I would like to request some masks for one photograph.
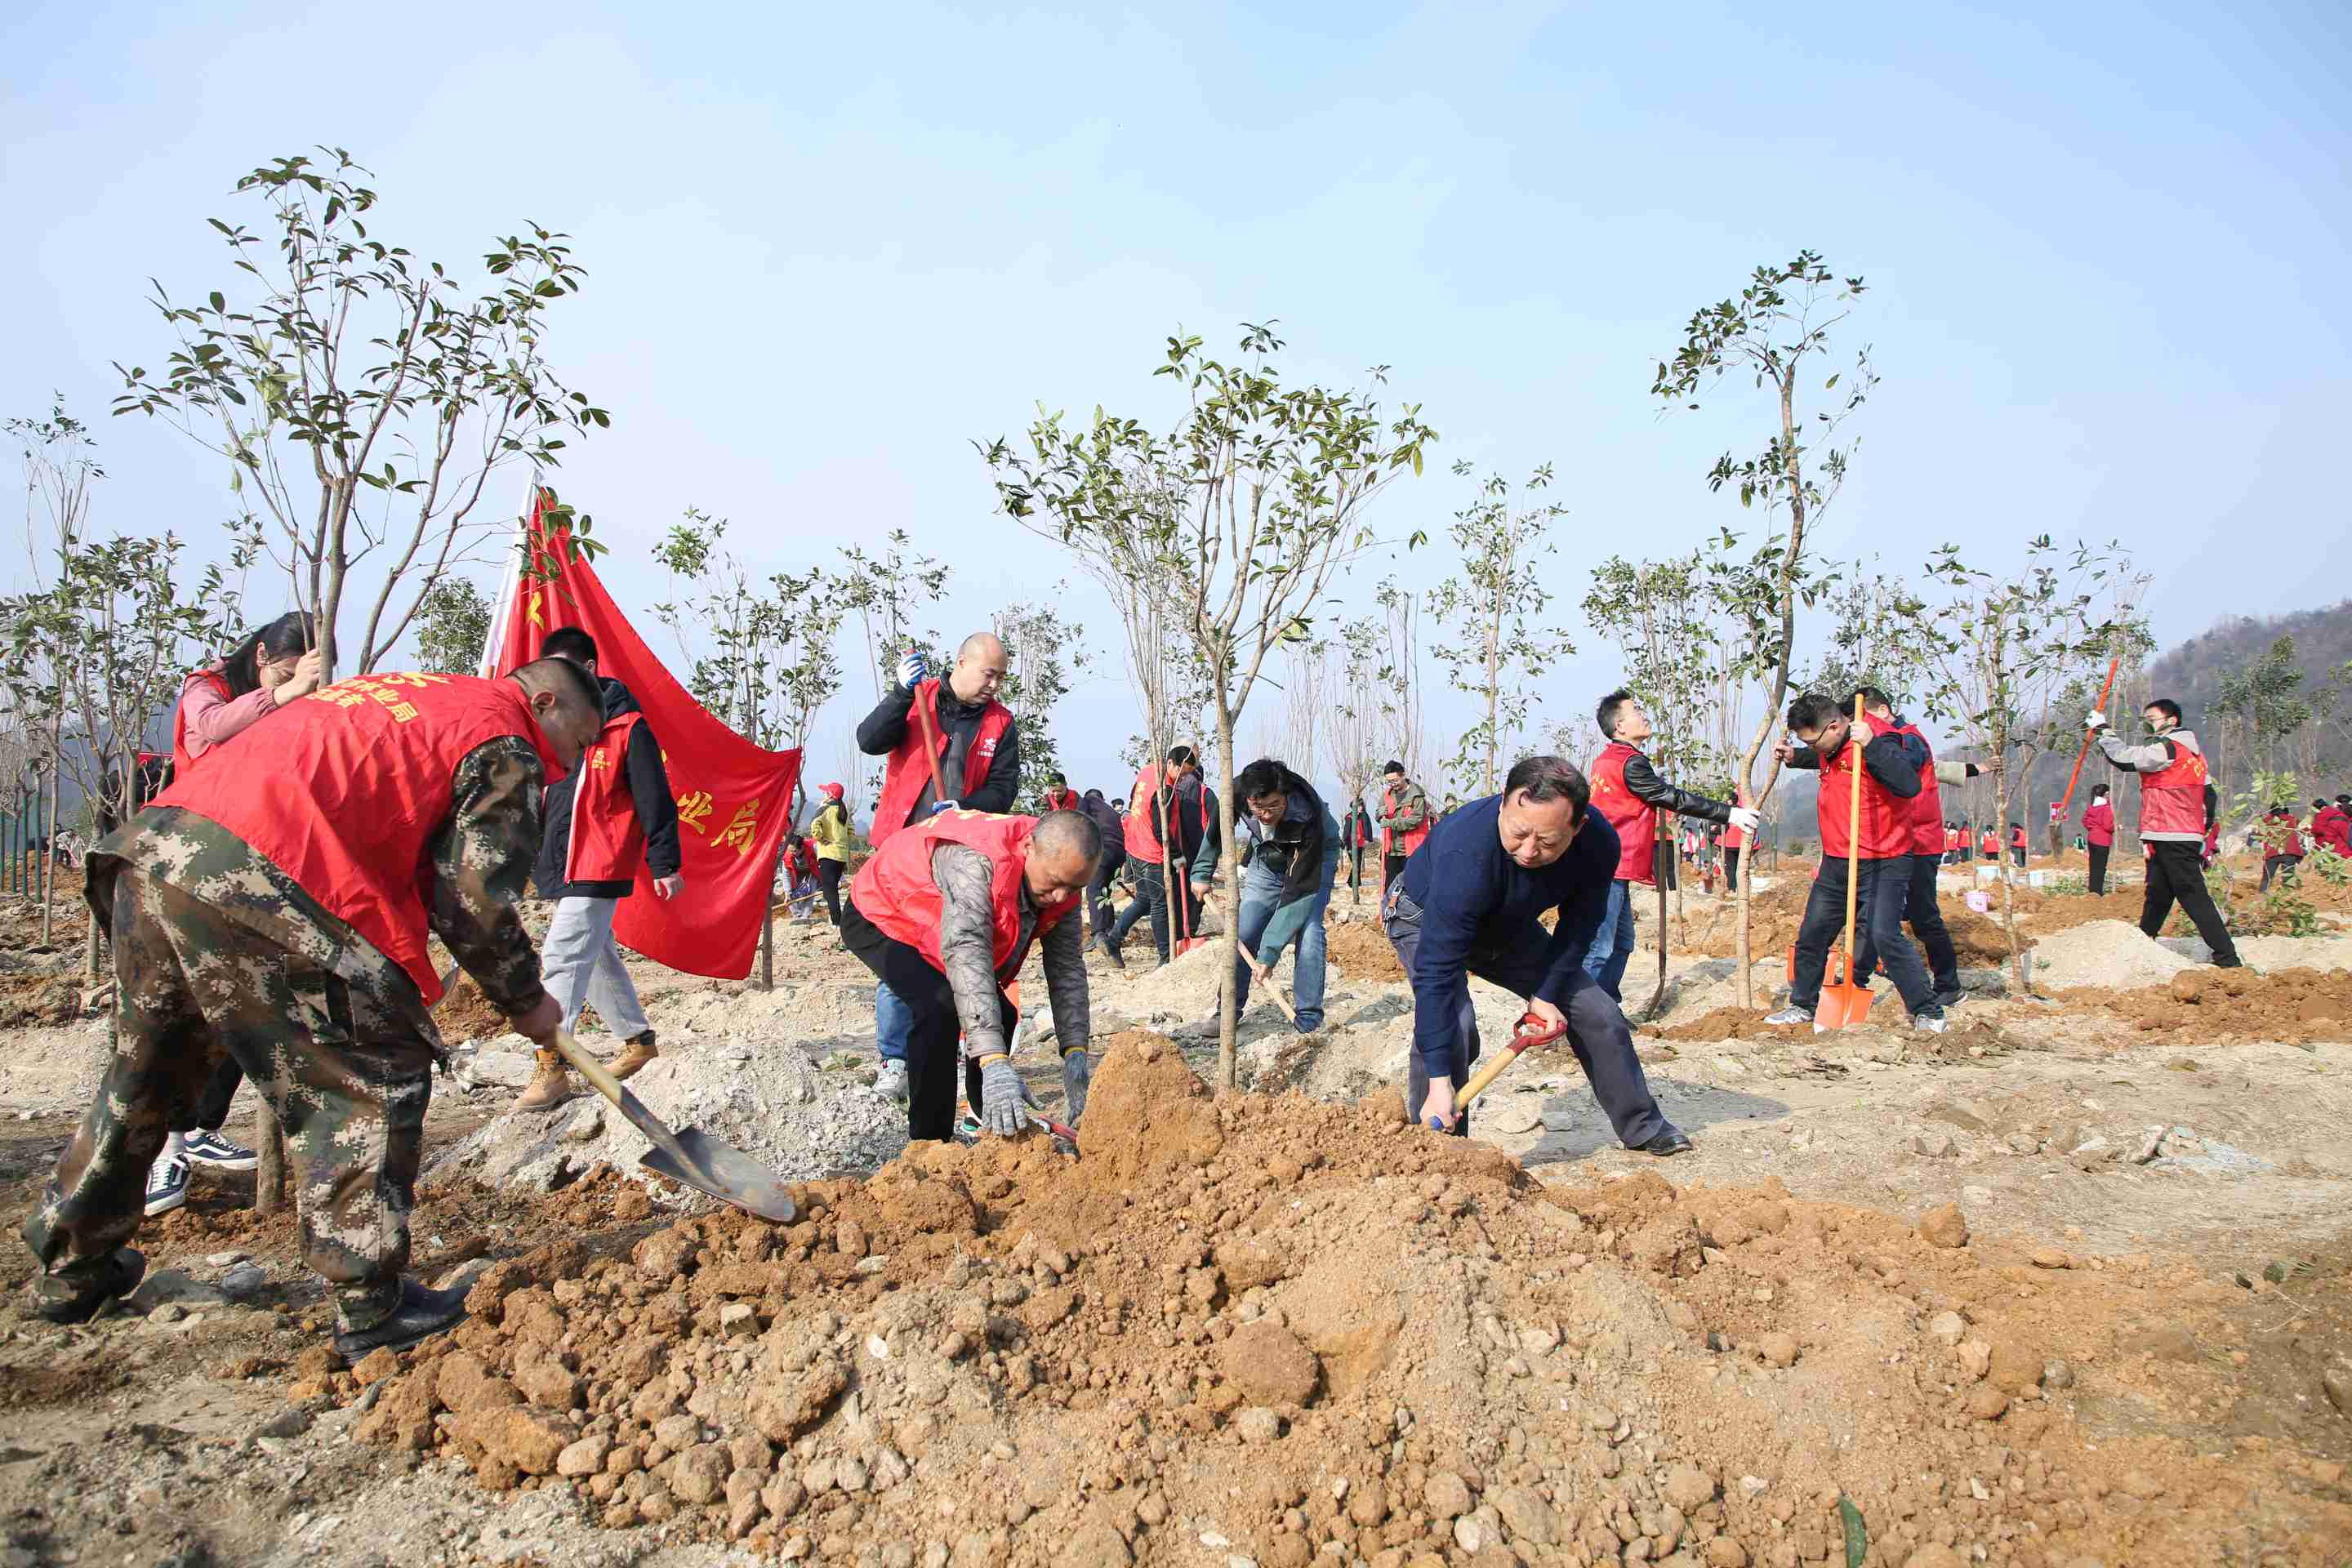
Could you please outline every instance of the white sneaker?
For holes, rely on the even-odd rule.
[[[189,1180],[189,1163],[184,1159],[168,1156],[159,1159],[151,1168],[145,1190],[145,1215],[153,1217],[184,1205]]]
[[[1809,1024],[1814,1021],[1813,1011],[1791,1004],[1767,1016],[1763,1021],[1767,1026],[1782,1026]]]
[[[909,1099],[909,1089],[907,1067],[903,1060],[885,1059],[881,1065],[873,1087],[877,1097],[904,1105]]]
[[[1949,1026],[1948,1020],[1941,1011],[1929,1009],[1913,1016],[1911,1021],[1914,1027],[1922,1031],[1936,1034],[1946,1033]]]

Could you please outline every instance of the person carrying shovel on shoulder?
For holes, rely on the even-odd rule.
[[[206,768],[177,783],[90,854],[87,899],[112,942],[118,985],[115,1047],[99,1090],[22,1233],[43,1268],[31,1286],[37,1313],[55,1323],[79,1323],[138,1284],[145,1259],[126,1245],[141,1224],[144,1174],[164,1139],[228,1055],[274,1109],[292,1158],[304,1262],[335,1289],[337,1350],[348,1359],[414,1343],[462,1321],[464,1290],[433,1291],[403,1276],[433,1067],[446,1054],[428,1008],[442,992],[426,944],[436,935],[520,1034],[551,1047],[562,1020],[518,910],[539,844],[543,782],[570,773],[605,725],[602,692],[578,664],[544,658],[497,680],[434,674],[375,674],[325,686],[241,739],[236,766]]]
[[[1267,983],[1282,952],[1296,946],[1294,1027],[1304,1036],[1322,1024],[1326,969],[1326,917],[1339,866],[1340,832],[1339,823],[1309,783],[1274,758],[1251,763],[1235,779],[1237,849],[1242,867],[1237,931],[1242,952],[1235,960],[1236,1016],[1246,1009],[1252,979]],[[1193,896],[1205,900],[1222,847],[1216,835],[1204,836],[1189,872]]]

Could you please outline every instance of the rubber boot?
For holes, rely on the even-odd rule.
[[[144,1257],[139,1250],[124,1247],[108,1257],[64,1272],[41,1274],[35,1278],[32,1289],[37,1315],[52,1323],[75,1325],[89,1321],[106,1303],[130,1294],[139,1284],[144,1273]]]
[[[336,1350],[349,1363],[355,1363],[376,1349],[402,1349],[458,1325],[467,1316],[465,1289],[434,1290],[404,1277],[390,1310],[365,1328],[357,1330],[339,1329],[332,1339]]]
[[[626,1041],[627,1049],[611,1068],[614,1079],[625,1080],[658,1057],[654,1030],[648,1029]]]
[[[536,1051],[537,1068],[533,1078],[516,1102],[517,1110],[544,1110],[563,1103],[577,1095],[561,1054],[552,1049],[541,1048]]]

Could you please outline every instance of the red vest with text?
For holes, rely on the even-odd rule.
[[[408,973],[429,1005],[442,991],[426,951],[426,911],[432,882],[430,846],[449,821],[457,767],[475,749],[499,737],[521,737],[537,752],[549,781],[562,774],[518,685],[510,679],[394,673],[352,678],[299,699],[243,739],[236,768],[203,768],[178,780],[152,804],[185,808],[229,830]]]
[[[2140,830],[2143,837],[2162,834],[2202,841],[2207,830],[2203,794],[2210,778],[2206,763],[2191,736],[2184,742],[2181,734],[2166,737],[2174,742],[2174,760],[2161,771],[2140,774],[2142,795]]]
[[[2087,806],[2084,814],[2083,825],[2087,842],[2093,846],[2105,847],[2113,844],[2115,822],[2112,805],[2103,798]]]
[[[1909,801],[1897,803],[1909,805],[1913,828],[1909,853],[1937,855],[1942,850],[1944,834],[1939,785],[1936,774],[1932,751],[1917,726],[1906,722],[1895,727],[1895,733],[1917,738],[1922,747],[1928,750],[1927,760],[1920,766],[1920,792]]]
[[[1821,770],[1818,818],[1824,859],[1844,859],[1848,855],[1853,770],[1862,765],[1859,857],[1864,859],[1888,859],[1910,855],[1913,833],[1908,800],[1892,795],[1861,763],[1862,747],[1850,736],[1834,757],[1825,760]]]
[[[944,758],[950,744],[944,725],[937,719],[940,679],[930,679],[917,684],[903,738],[887,758],[885,780],[867,837],[877,849],[904,826],[925,786],[931,783],[931,762]],[[965,757],[963,778],[945,782],[961,795],[973,794],[985,783],[999,745],[1013,725],[1013,714],[1002,703],[991,701]],[[924,714],[933,715],[928,730],[937,744],[931,758],[924,757]]]
[[[630,736],[643,714],[632,711],[608,722],[595,742],[583,754],[571,821],[563,873],[566,882],[629,882],[635,879],[644,854],[645,834],[636,814],[626,774],[626,755]]]
[[[1427,838],[1431,826],[1425,819],[1420,826],[1404,830],[1382,828],[1382,855],[1410,858]],[[1401,802],[1403,793],[1402,789],[1391,790],[1383,787],[1383,816],[1392,815]]]
[[[199,760],[190,752],[186,745],[184,708],[175,706],[173,737],[173,759],[175,777],[185,777]],[[201,679],[213,685],[224,700],[231,700],[233,695],[226,677],[217,672],[198,669],[191,673],[184,683]]]
[[[1057,793],[1050,790],[1044,793],[1044,804],[1048,810],[1080,810],[1080,798],[1075,790],[1065,789]]]
[[[932,875],[931,854],[940,842],[961,844],[980,852],[992,862],[992,959],[1000,984],[1016,975],[1025,959],[1029,944],[1019,942],[1019,908],[1027,849],[1037,818],[955,809],[911,827],[875,853],[852,881],[852,903],[884,934],[917,949],[932,966],[945,972],[940,942],[943,900]],[[1030,941],[1044,935],[1080,903],[1080,894],[1073,893],[1040,908]]]
[[[1628,742],[1613,742],[1592,759],[1588,770],[1591,789],[1591,803],[1615,829],[1621,845],[1621,858],[1614,874],[1616,879],[1638,884],[1654,884],[1657,811],[1633,795],[1623,777],[1628,762],[1643,753]]]
[[[1156,792],[1163,785],[1164,769],[1160,763],[1148,764],[1139,774],[1129,796],[1130,807],[1123,820],[1123,837],[1129,858],[1145,863],[1158,865],[1164,861],[1164,849],[1154,834],[1151,816]]]

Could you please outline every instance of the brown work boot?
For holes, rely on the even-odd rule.
[[[518,1110],[549,1110],[575,1097],[577,1092],[572,1085],[570,1075],[560,1054],[552,1049],[541,1048],[536,1051],[537,1071],[515,1104]]]
[[[648,1029],[626,1042],[627,1049],[611,1069],[615,1079],[627,1079],[658,1057],[654,1030]]]

